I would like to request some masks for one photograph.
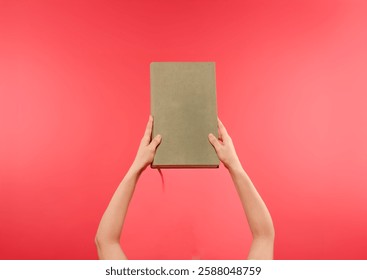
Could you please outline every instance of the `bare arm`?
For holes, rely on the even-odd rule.
[[[151,135],[153,123],[153,119],[150,115],[144,136],[141,141],[135,160],[116,190],[108,206],[103,215],[98,228],[95,240],[99,258],[102,259],[127,259],[120,245],[120,237],[125,218],[129,204],[134,192],[135,187],[140,175],[152,161],[157,147],[161,141],[161,138],[158,134],[151,142]]]
[[[231,138],[228,134],[223,124],[218,117],[219,139],[209,133],[209,140],[214,147],[220,159],[228,170],[231,176],[239,196],[246,215],[249,226],[252,233],[253,239],[250,250],[248,255],[248,259],[273,259],[273,254],[274,238],[275,234],[272,219],[268,210],[264,202],[253,184],[243,168],[238,158]]]

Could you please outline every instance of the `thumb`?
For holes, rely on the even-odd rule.
[[[214,147],[217,152],[220,146],[221,145],[216,137],[215,137],[211,132],[208,136],[210,142]]]
[[[161,135],[157,134],[159,135],[156,135],[156,137],[154,137],[149,145],[151,145],[155,150],[157,147],[160,143],[162,138]]]

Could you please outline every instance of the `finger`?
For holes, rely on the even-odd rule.
[[[218,117],[218,122],[219,134],[220,134],[222,139],[224,140],[222,141],[226,141],[229,137],[229,136],[225,127],[219,118]]]
[[[153,118],[150,114],[149,118],[145,131],[142,141],[145,145],[148,145],[150,141],[152,132],[153,122]]]
[[[222,134],[220,130],[219,129],[219,119],[217,116],[218,122],[218,139],[222,141],[223,141]]]
[[[153,138],[153,139],[149,145],[150,146],[155,150],[159,144],[160,144],[162,139],[161,135],[158,134],[157,136]]]
[[[217,138],[216,138],[211,132],[208,136],[209,141],[213,146],[218,153],[218,151],[221,145]]]

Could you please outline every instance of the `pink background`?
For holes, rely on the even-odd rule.
[[[272,214],[276,232],[275,259],[367,259],[367,82],[367,5],[365,1],[254,1],[0,1],[0,259],[96,259],[94,238],[99,221],[112,195],[134,158],[148,118],[150,105],[149,63],[153,61],[216,61],[217,93],[219,115],[232,137],[242,162]],[[217,170],[163,170],[167,185],[163,192],[158,172],[149,168],[142,175],[131,203],[122,237],[122,245],[128,257],[134,259],[241,259],[247,256],[251,238],[242,207],[226,169],[222,166]]]

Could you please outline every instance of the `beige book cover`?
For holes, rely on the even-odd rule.
[[[151,165],[152,168],[219,168],[219,160],[215,151],[208,139],[208,134],[212,133],[218,138],[217,117],[216,85],[215,62],[151,62],[150,67],[151,99],[151,114],[154,120],[152,139],[158,134],[162,135],[162,141],[158,147],[153,161]]]

